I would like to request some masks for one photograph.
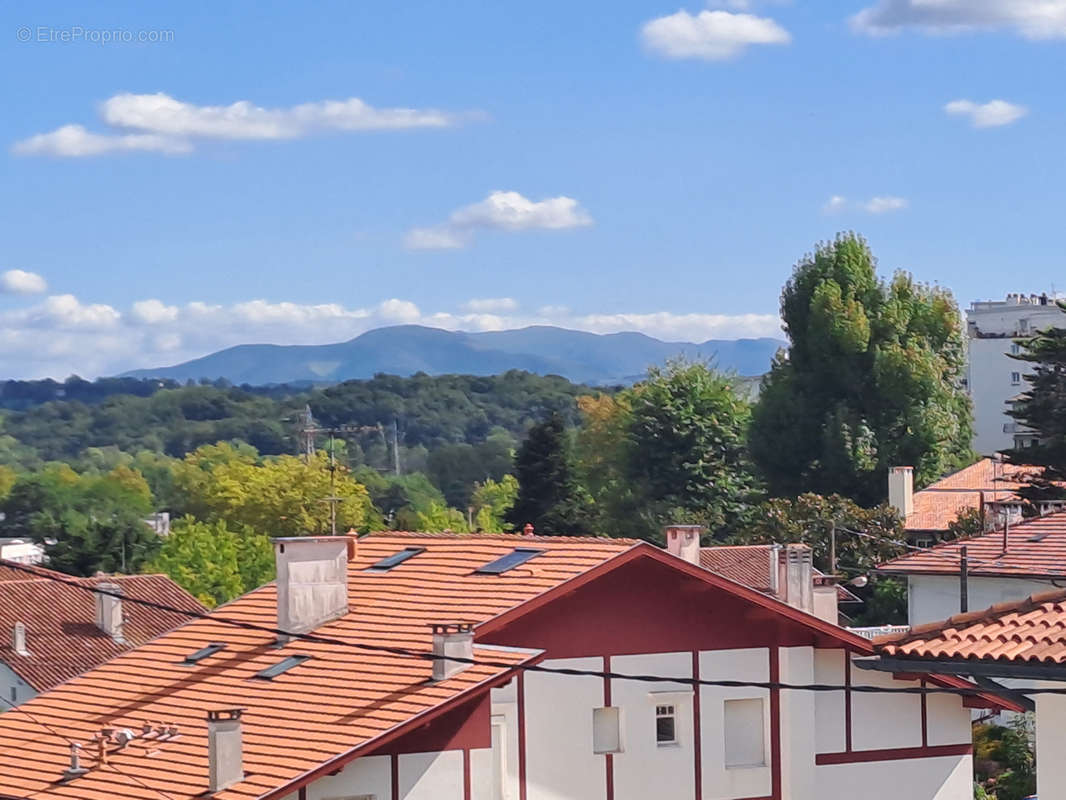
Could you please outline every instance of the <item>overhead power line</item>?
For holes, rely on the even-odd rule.
[[[38,571],[27,565],[9,563],[7,567],[93,594],[112,597],[141,606],[195,619],[205,620],[235,628],[271,634],[278,637],[391,656],[432,661],[439,660],[514,671],[654,683],[664,683],[721,688],[753,688],[771,690],[830,692],[847,691],[866,694],[898,694],[902,695],[945,694],[968,696],[995,694],[994,690],[981,687],[933,687],[929,686],[891,687],[810,683],[796,684],[778,681],[720,680],[689,677],[626,673],[520,663],[447,655],[438,655],[426,650],[416,650],[388,645],[355,642],[314,633],[291,633],[278,628],[212,614],[184,609],[155,601],[142,599]],[[1024,694],[1066,694],[1066,689],[1025,689]]]

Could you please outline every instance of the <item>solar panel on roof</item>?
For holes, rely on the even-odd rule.
[[[475,574],[501,574],[525,563],[531,559],[543,553],[544,551],[532,548],[517,548],[505,555],[476,569]]]
[[[228,646],[224,643],[210,643],[204,647],[184,657],[183,664],[194,664],[214,654]]]
[[[279,662],[256,673],[255,677],[266,680],[270,680],[295,667],[303,663],[312,657],[308,655],[298,654],[286,658]]]
[[[367,571],[375,571],[380,572],[389,570],[426,550],[424,547],[408,547],[396,553],[383,559],[367,568]]]

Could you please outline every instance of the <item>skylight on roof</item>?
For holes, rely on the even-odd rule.
[[[407,547],[400,551],[391,555],[368,567],[366,571],[377,572],[381,572],[388,571],[411,558],[425,551],[425,547]]]
[[[210,643],[204,647],[184,657],[183,663],[187,665],[194,664],[226,648],[226,643]]]
[[[515,568],[540,555],[545,551],[532,548],[517,548],[505,555],[476,569],[475,574],[501,574]]]
[[[279,662],[256,673],[255,677],[261,679],[270,680],[303,663],[312,657],[308,655],[298,654],[286,658]]]

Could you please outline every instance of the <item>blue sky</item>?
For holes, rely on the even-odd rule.
[[[775,334],[779,290],[795,261],[816,242],[848,228],[867,235],[885,272],[901,267],[953,289],[960,304],[1017,291],[1050,290],[1059,266],[1066,121],[1060,74],[1066,47],[1066,0],[946,0],[932,12],[918,0],[850,0],[836,3],[648,0],[573,3],[472,2],[147,4],[7,3],[0,12],[5,111],[0,120],[0,270],[7,293],[0,300],[0,376],[91,375],[175,361],[243,341],[332,342],[382,324],[411,321],[471,330],[545,321],[599,331],[636,329],[675,340]]]

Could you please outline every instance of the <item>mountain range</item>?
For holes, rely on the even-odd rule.
[[[236,384],[260,385],[303,382],[330,383],[353,379],[367,379],[379,373],[407,376],[415,373],[492,375],[516,369],[544,375],[557,374],[577,383],[596,384],[632,383],[643,375],[648,367],[679,356],[712,360],[716,367],[748,377],[766,372],[776,351],[785,343],[771,338],[707,341],[700,343],[662,341],[637,332],[597,334],[548,326],[532,326],[519,329],[476,333],[457,332],[415,325],[399,325],[371,330],[345,342],[322,345],[288,345],[256,344],[239,345],[173,366],[128,371],[122,377],[167,378],[181,381],[224,378]]]

